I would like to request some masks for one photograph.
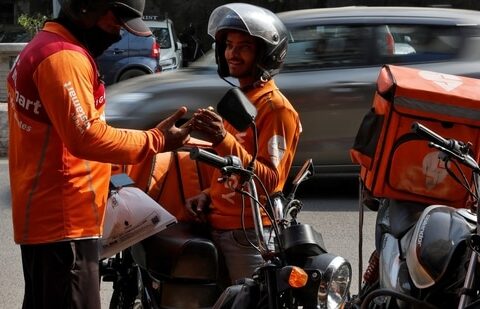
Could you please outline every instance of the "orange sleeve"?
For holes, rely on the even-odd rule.
[[[258,153],[257,160],[255,164],[255,172],[265,186],[268,192],[272,193],[282,189],[288,175],[295,153],[300,133],[300,124],[298,116],[296,112],[282,104],[264,104],[268,106],[260,110],[256,120],[258,135]],[[223,156],[231,154],[239,157],[245,167],[251,161],[252,155],[235,138],[232,134],[227,133],[225,139],[219,144],[215,148],[218,154]],[[276,96],[275,100],[283,100]]]
[[[144,131],[117,129],[107,125],[104,118],[103,107],[97,109],[94,102],[93,87],[96,75],[88,58],[79,52],[70,50],[63,50],[50,56],[39,65],[33,77],[39,91],[39,95],[53,127],[71,153],[80,158],[103,162],[130,164],[136,163],[155,153],[161,152],[164,146],[164,138],[159,129]]]

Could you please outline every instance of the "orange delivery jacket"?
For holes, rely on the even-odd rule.
[[[258,156],[254,168],[255,172],[266,188],[267,192],[263,192],[261,187],[257,185],[257,189],[260,201],[265,202],[266,196],[282,190],[290,170],[296,150],[301,130],[301,125],[299,117],[292,105],[279,90],[274,81],[270,80],[262,87],[255,87],[245,92],[245,94],[257,109],[257,115],[255,121],[258,132]],[[214,229],[242,229],[242,199],[241,194],[233,191],[231,187],[238,187],[239,183],[238,177],[233,176],[227,182],[221,183],[217,180],[222,176],[216,168],[212,177],[210,189],[206,190],[211,200],[211,211],[209,215],[209,222]],[[224,121],[224,127],[228,133],[222,142],[213,147],[219,156],[234,155],[239,157],[245,167],[251,161],[254,148],[254,141],[252,128],[244,132],[238,132],[228,123]],[[253,228],[253,219],[249,200],[246,196],[245,221],[245,228]],[[272,225],[263,212],[263,224]]]
[[[111,172],[111,163],[132,164],[163,150],[164,138],[159,129],[140,131],[116,129],[107,125],[104,118],[105,98],[104,84],[99,80],[97,67],[88,52],[66,28],[56,22],[47,22],[44,27],[22,51],[7,78],[9,130],[9,165],[14,233],[14,241],[19,244],[36,244],[86,238],[99,238],[102,234],[102,228]]]

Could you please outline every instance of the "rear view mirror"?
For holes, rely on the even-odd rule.
[[[301,168],[296,175],[292,183],[293,185],[292,189],[289,195],[289,196],[293,198],[295,196],[296,192],[297,189],[302,182],[308,179],[314,175],[314,167],[312,159],[307,159]]]
[[[314,168],[312,159],[307,159],[304,163],[302,167],[298,172],[295,177],[293,181],[293,186],[297,186],[305,180],[309,178],[314,175]]]
[[[217,110],[220,115],[234,127],[237,131],[242,132],[248,129],[248,128],[254,121],[257,114],[257,111],[255,107],[243,93],[239,88],[232,88],[225,94],[217,105]]]

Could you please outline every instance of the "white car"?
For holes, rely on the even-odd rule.
[[[144,16],[145,22],[152,32],[160,46],[160,64],[162,68],[162,71],[173,70],[182,67],[183,58],[182,49],[182,45],[178,38],[174,28],[174,24],[170,19],[158,20],[154,19],[154,17]]]

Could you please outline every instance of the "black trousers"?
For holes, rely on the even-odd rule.
[[[21,245],[22,260],[25,285],[25,292],[23,304],[23,309],[81,309],[100,309],[101,305],[99,288],[100,288],[99,272],[98,239],[88,239],[86,240],[76,240],[36,245]]]

